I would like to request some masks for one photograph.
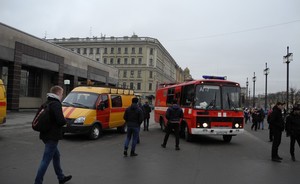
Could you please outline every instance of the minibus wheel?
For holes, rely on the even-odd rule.
[[[101,130],[102,131],[100,126],[98,124],[94,124],[91,129],[89,134],[89,138],[93,140],[95,140],[99,138],[101,134]]]
[[[127,133],[127,124],[122,125],[124,126],[117,127],[117,131],[120,133]]]

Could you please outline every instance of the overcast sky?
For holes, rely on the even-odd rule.
[[[265,76],[263,72],[266,61],[270,70],[268,77],[268,92],[272,93],[280,91],[286,91],[287,69],[287,64],[283,63],[283,57],[287,52],[288,45],[295,58],[290,64],[289,86],[300,90],[300,0],[294,0],[159,0],[47,0],[0,0],[0,22],[40,38],[46,37],[51,38],[87,37],[104,35],[117,37],[130,36],[134,33],[139,36],[156,38],[161,42],[182,69],[189,68],[193,78],[200,79],[204,74],[215,75],[225,75],[230,80],[238,82],[245,87],[247,76],[252,97],[253,87],[252,78],[255,72],[257,77],[256,86],[256,95],[265,93]]]

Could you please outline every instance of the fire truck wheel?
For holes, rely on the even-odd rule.
[[[192,142],[193,138],[193,137],[188,131],[188,127],[186,124],[184,127],[184,137],[186,141],[191,142]]]
[[[231,141],[232,137],[231,135],[223,135],[223,138],[224,142],[229,143]]]
[[[98,124],[94,124],[91,130],[90,129],[89,137],[90,139],[95,140],[99,138],[101,134],[101,130],[102,131],[100,126]]]

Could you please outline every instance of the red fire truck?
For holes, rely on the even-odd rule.
[[[185,138],[188,141],[192,141],[193,135],[222,135],[225,142],[231,142],[232,137],[243,132],[244,130],[244,120],[243,111],[241,107],[241,89],[238,83],[226,80],[226,77],[212,76],[203,76],[203,80],[197,80],[189,81],[178,84],[161,84],[156,92],[155,111],[155,122],[160,124],[162,130],[164,131],[167,121],[165,117],[166,109],[170,106],[173,99],[177,99],[177,100],[184,112],[184,117],[181,122],[180,126],[181,130],[181,136]]]

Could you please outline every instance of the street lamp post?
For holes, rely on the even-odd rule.
[[[265,63],[266,67],[264,70],[265,80],[265,111],[267,111],[267,76],[269,73],[269,68],[267,67],[267,63]]]
[[[289,110],[289,64],[291,60],[292,62],[293,58],[293,53],[289,53],[289,46],[287,46],[287,55],[283,56],[283,62],[287,64],[287,90],[286,95],[287,93],[286,100],[286,109],[288,113]]]
[[[247,76],[246,87],[246,104],[248,107],[248,101],[249,103],[248,98],[248,89],[249,81],[248,83],[248,78]]]
[[[249,104],[250,106],[250,101],[251,95],[250,97],[251,91],[250,87],[249,90],[249,96],[248,94],[249,98]]]
[[[252,79],[253,79],[253,109],[255,106],[255,86],[256,78],[255,73],[254,71],[254,75]]]

